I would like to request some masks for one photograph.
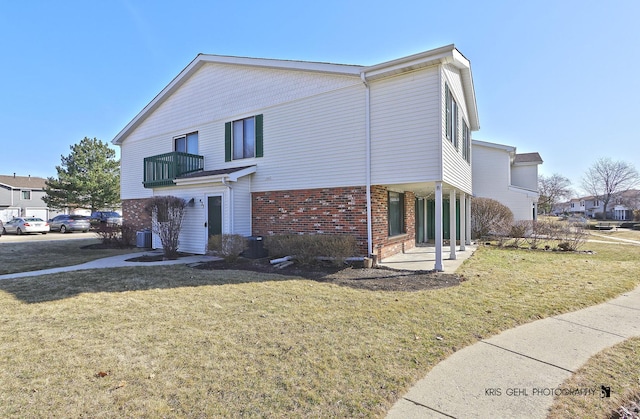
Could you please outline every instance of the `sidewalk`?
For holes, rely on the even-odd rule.
[[[553,400],[553,390],[557,388],[592,356],[604,349],[632,337],[640,336],[640,287],[602,304],[526,324],[478,342],[457,352],[437,365],[388,411],[387,418],[545,418]],[[591,383],[594,394],[587,397],[600,397],[600,386],[609,383]]]
[[[199,255],[184,257],[174,260],[170,260],[155,262],[128,262],[125,260],[145,255],[153,255],[162,254],[162,251],[152,251],[150,252],[126,254],[99,259],[78,265],[54,268],[42,270],[0,275],[0,280],[58,273],[63,272],[91,269],[113,268],[116,267],[150,266],[184,264],[201,263],[217,260],[215,256]]]

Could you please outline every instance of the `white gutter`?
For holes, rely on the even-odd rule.
[[[373,254],[372,237],[372,221],[371,198],[371,143],[370,120],[370,88],[367,82],[365,73],[361,72],[361,79],[365,87],[365,145],[366,149],[365,153],[366,175],[366,194],[367,216],[367,237],[368,255],[370,258]]]

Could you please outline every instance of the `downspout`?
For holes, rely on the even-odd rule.
[[[222,184],[227,187],[229,191],[230,207],[230,224],[231,228],[230,229],[230,234],[234,234],[234,207],[233,190],[232,185],[228,184],[226,178],[223,177],[221,180]]]
[[[361,79],[365,87],[365,145],[366,149],[365,154],[365,161],[366,167],[365,171],[366,179],[366,195],[367,217],[367,237],[368,255],[370,258],[373,254],[372,233],[372,220],[371,197],[371,143],[370,120],[370,87],[366,79],[365,73],[361,71]]]

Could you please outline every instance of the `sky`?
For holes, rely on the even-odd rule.
[[[471,63],[481,130],[471,133],[474,139],[516,146],[518,153],[539,152],[544,162],[539,168],[542,175],[560,174],[570,179],[578,195],[583,174],[600,156],[630,163],[640,170],[640,144],[637,124],[640,92],[640,0],[568,0],[502,1],[452,0],[378,1],[326,0],[315,2],[275,0],[267,1],[170,0],[30,1],[0,0],[0,174],[45,177],[53,176],[72,145],[87,137],[110,142],[198,53],[363,65],[372,65],[453,43]]]

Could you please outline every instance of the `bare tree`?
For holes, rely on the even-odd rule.
[[[547,177],[541,174],[538,178],[538,186],[539,194],[538,207],[544,213],[549,213],[553,210],[554,206],[562,200],[568,199],[572,196],[572,191],[570,187],[571,183],[569,179],[557,173]]]
[[[607,207],[613,196],[629,189],[638,184],[640,180],[640,176],[634,166],[628,163],[621,161],[614,161],[609,158],[599,158],[587,171],[582,180],[582,186],[585,191],[603,202],[603,215],[607,218]]]
[[[153,233],[158,235],[162,244],[165,259],[176,259],[178,256],[178,241],[182,223],[186,207],[186,200],[173,196],[158,196],[150,198],[146,206],[146,210],[152,216],[152,229]]]

